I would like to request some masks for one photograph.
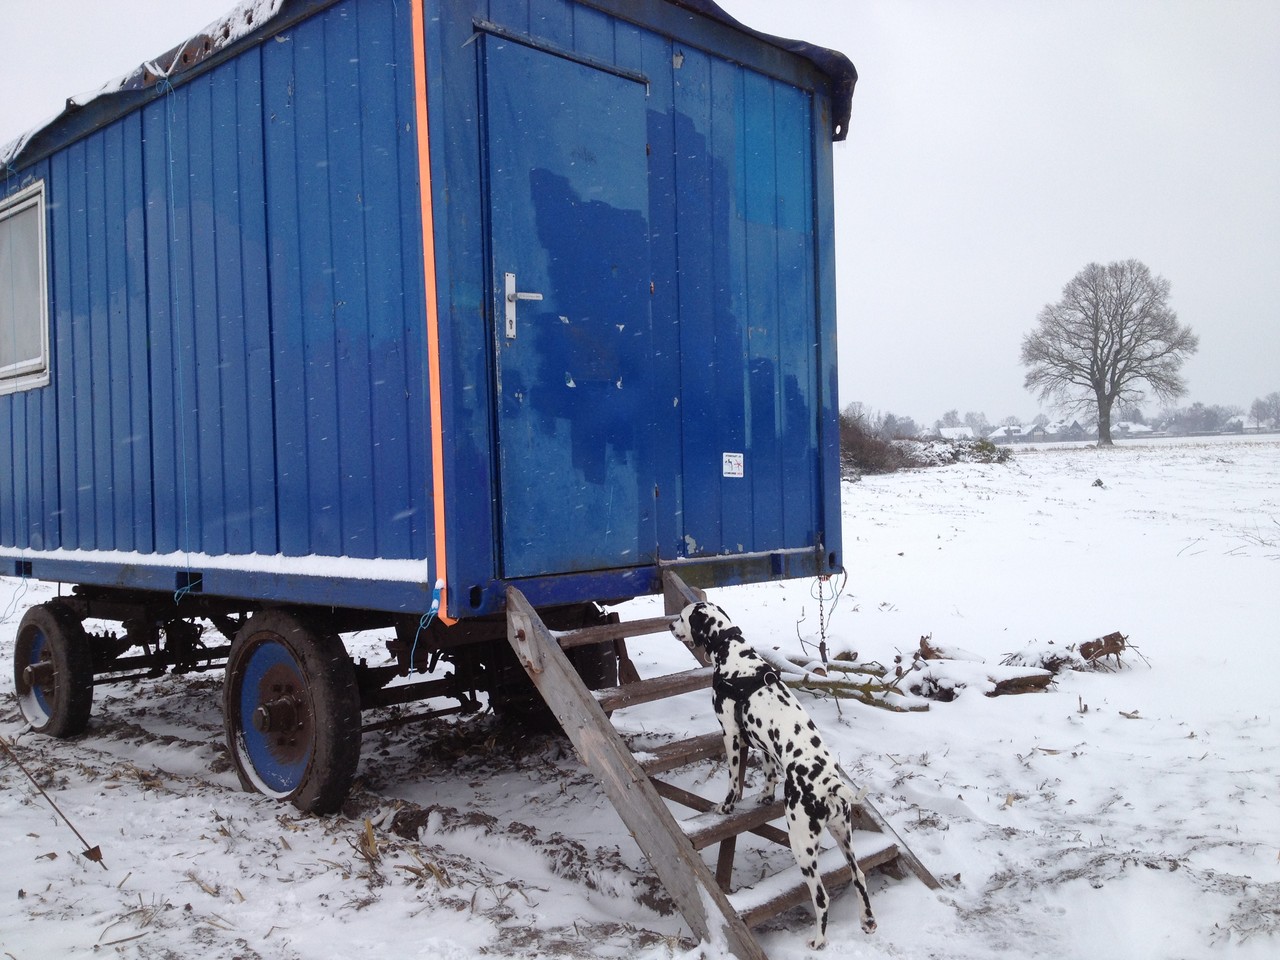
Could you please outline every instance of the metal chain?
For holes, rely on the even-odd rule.
[[[825,584],[831,577],[822,574],[818,579],[819,620],[820,636],[819,650],[821,663],[826,666],[828,662],[827,651],[825,605]]]

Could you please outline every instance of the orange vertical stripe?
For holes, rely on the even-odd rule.
[[[431,159],[428,123],[424,0],[411,0],[415,101],[422,228],[429,387],[429,402],[431,429],[436,578],[447,583],[441,594],[439,619],[447,625],[456,621],[448,615],[447,574],[447,542],[445,528],[444,441],[439,319],[437,295],[437,280],[434,251],[434,228],[431,181]]]

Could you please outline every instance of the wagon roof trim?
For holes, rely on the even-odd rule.
[[[687,9],[730,26],[737,30],[809,61],[832,82],[832,106],[831,133],[833,141],[842,141],[846,138],[851,114],[852,98],[858,75],[854,64],[841,52],[806,42],[763,33],[743,24],[725,11],[713,0],[666,0],[673,5]]]
[[[17,167],[42,159],[71,142],[157,96],[177,78],[199,72],[208,61],[233,48],[253,44],[333,4],[339,0],[245,0],[190,38],[93,91],[69,97],[62,111],[8,142],[0,142],[0,183],[17,172]],[[718,22],[806,60],[830,80],[832,87],[832,140],[843,140],[846,136],[857,72],[850,60],[842,53],[801,41],[773,36],[748,28],[711,0],[660,0],[668,6],[680,8]]]

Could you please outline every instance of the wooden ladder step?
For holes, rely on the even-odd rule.
[[[714,732],[635,752],[636,758],[645,772],[651,776],[662,773],[703,760],[724,757],[724,741],[722,733]]]
[[[729,900],[748,927],[756,926],[798,905],[811,903],[809,888],[796,864],[787,869],[766,878],[755,886],[741,889],[729,895]],[[858,857],[858,864],[864,874],[897,858],[900,852],[896,843],[882,836],[857,832],[854,837],[854,849],[870,849]],[[833,847],[819,856],[819,871],[829,895],[850,882],[852,873],[842,853]]]
[[[712,667],[703,667],[691,670],[597,690],[594,694],[599,704],[606,713],[622,708],[650,702],[677,695],[710,688],[712,681]]]
[[[671,616],[600,624],[566,631],[552,632],[562,649],[567,649],[620,639],[661,633],[668,630],[677,617]]]
[[[727,816],[712,812],[718,807],[713,801],[662,780],[652,779],[652,783],[660,796],[706,815],[706,820],[699,817],[690,818],[694,825],[687,827],[681,822],[682,832],[692,840],[698,849],[715,842],[737,836],[745,832],[750,832],[770,841],[786,846],[789,842],[786,832],[769,823],[783,813],[781,804],[776,804],[776,811],[771,807],[748,801],[732,814]],[[705,835],[695,841],[691,831]],[[720,835],[712,836],[713,831]]]
[[[733,812],[727,815],[711,810],[680,822],[681,828],[690,839],[696,849],[701,849],[724,840],[761,827],[783,817],[785,813],[785,804],[780,800],[757,797],[743,800],[738,803]],[[776,828],[771,828],[771,838],[787,843],[786,833]]]

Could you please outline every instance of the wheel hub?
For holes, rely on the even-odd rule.
[[[28,689],[42,688],[47,690],[56,680],[57,672],[53,663],[49,661],[42,661],[37,663],[29,664],[24,668],[23,677]]]
[[[282,733],[294,731],[301,725],[302,705],[296,696],[286,695],[260,704],[252,713],[251,720],[253,727],[261,733]]]

